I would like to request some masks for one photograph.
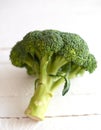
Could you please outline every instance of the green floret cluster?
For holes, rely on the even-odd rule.
[[[48,106],[49,102],[53,95],[55,90],[61,85],[64,84],[63,87],[62,95],[64,96],[68,91],[70,86],[70,79],[76,77],[81,74],[84,74],[85,70],[91,73],[96,69],[97,65],[97,63],[95,57],[89,51],[87,44],[79,35],[71,33],[63,32],[61,32],[57,30],[47,30],[41,31],[37,30],[37,31],[30,32],[27,34],[25,36],[21,41],[17,42],[15,46],[11,49],[10,57],[12,64],[18,67],[24,67],[27,69],[27,73],[30,75],[34,75],[36,77],[35,86],[35,91],[33,97],[32,97],[29,105],[25,112],[27,116],[28,116],[37,120],[41,120],[44,119],[44,116]]]

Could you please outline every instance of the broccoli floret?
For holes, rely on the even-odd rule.
[[[41,31],[37,30],[37,31],[30,32],[27,34],[25,36],[21,41],[17,42],[15,46],[12,49],[10,55],[10,59],[13,65],[17,66],[18,67],[25,67],[27,70],[28,75],[32,75],[36,76],[35,87],[35,91],[33,97],[32,97],[28,107],[25,112],[26,115],[34,119],[39,120],[43,120],[44,118],[45,113],[47,109],[49,102],[53,96],[54,92],[60,85],[64,84],[62,95],[64,95],[68,92],[70,85],[70,80],[80,74],[84,74],[85,70],[91,73],[96,69],[97,65],[97,63],[95,58],[91,53],[90,55],[89,49],[86,42],[78,35],[73,33],[61,32],[57,30],[47,30]]]

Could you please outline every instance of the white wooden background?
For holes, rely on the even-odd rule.
[[[100,75],[101,69],[101,45],[100,47],[101,41],[101,1],[99,0],[54,0],[0,0],[0,130],[53,130],[51,129],[58,130],[91,130],[89,129],[96,130],[101,130],[101,73]],[[61,92],[62,87],[57,90],[54,97],[51,102],[47,112],[45,120],[40,122],[36,122],[28,118],[24,115],[24,111],[28,104],[31,96],[32,96],[34,87],[33,85],[34,79],[26,74],[26,70],[24,69],[17,68],[11,65],[9,58],[10,51],[13,45],[19,40],[21,40],[24,35],[28,32],[34,30],[38,29],[55,29],[63,31],[71,32],[80,34],[87,42],[89,46],[91,52],[96,56],[98,63],[98,67],[94,73],[90,75],[87,73],[82,77],[75,79],[71,82],[71,86],[70,90],[66,96],[62,97]]]

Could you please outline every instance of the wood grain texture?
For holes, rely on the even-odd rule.
[[[64,98],[62,97],[54,97],[51,102],[48,108],[48,110],[46,114],[46,116],[57,116],[74,115],[91,114],[101,114],[101,105],[99,104],[100,100],[98,96],[98,98],[94,96],[68,96]],[[0,97],[0,104],[3,104],[0,107],[0,116],[3,117],[25,117],[24,113],[25,109],[27,106],[29,102],[29,99],[31,98],[25,97]]]
[[[62,0],[56,1],[53,0],[49,1],[39,1],[31,0],[30,2],[26,0],[16,0],[18,1],[9,0],[7,1],[3,0],[0,4],[0,19],[1,17],[0,24],[0,130],[101,130],[101,104],[100,102],[101,96],[101,47],[100,49],[101,38],[101,4],[100,0],[87,0],[83,1],[79,0],[75,1]],[[62,97],[61,94],[62,86],[58,89],[53,98],[46,113],[46,117],[44,121],[40,122],[36,122],[28,118],[24,115],[24,111],[28,104],[30,99],[34,92],[34,78],[27,75],[25,69],[22,69],[12,66],[9,59],[9,56],[11,48],[16,42],[22,39],[25,34],[31,31],[38,29],[42,30],[50,28],[77,33],[81,35],[87,42],[89,46],[91,52],[96,56],[98,63],[98,67],[95,72],[90,76],[87,72],[83,77],[72,80],[70,90],[66,96]]]
[[[39,122],[36,122],[32,120],[27,118],[9,119],[0,119],[0,130],[54,130],[52,129],[57,130],[62,130],[62,129],[66,130],[70,129],[68,130],[82,130],[80,129],[85,130],[91,130],[89,129],[96,130],[96,129],[99,130],[101,129],[100,121],[101,123],[101,116],[99,115],[90,115],[90,116],[74,117],[61,117],[47,118],[43,121]]]
[[[1,57],[3,57],[0,61],[1,62],[0,67],[0,104],[2,104],[0,107],[0,116],[3,117],[23,117],[24,115],[24,111],[28,104],[30,99],[34,92],[34,77],[28,76],[25,69],[15,67],[12,65],[11,64],[9,58],[10,49],[2,49],[0,55],[1,53]],[[83,77],[78,77],[78,78],[71,81],[71,86],[70,90],[66,96],[61,97],[62,86],[57,90],[51,102],[46,115],[49,116],[68,115],[72,115],[72,114],[76,115],[85,114],[91,114],[95,113],[100,114],[100,111],[101,105],[99,104],[100,100],[100,96],[99,89],[100,91],[100,86],[96,86],[96,82],[98,83],[100,82],[99,77],[94,76],[97,75],[99,71],[99,68],[94,74],[90,75],[86,73]]]
[[[54,129],[56,130],[67,129],[71,130],[76,129],[87,129],[100,130],[101,110],[101,106],[100,101],[101,97],[100,92],[101,88],[100,87],[100,76],[98,77],[95,75],[100,75],[99,73],[101,69],[101,68],[98,68],[95,73],[91,75],[87,74],[81,78],[78,78],[74,80],[72,80],[70,90],[66,96],[62,97],[61,94],[62,86],[58,89],[53,98],[46,113],[46,117],[44,121],[42,122],[36,122],[28,118],[24,115],[24,112],[34,91],[34,77],[28,76],[25,69],[22,69],[12,66],[10,62],[9,57],[10,49],[1,49],[0,52],[0,56],[4,58],[0,58],[0,130],[28,130],[32,129],[33,130],[49,130]],[[101,65],[99,61],[99,66]]]

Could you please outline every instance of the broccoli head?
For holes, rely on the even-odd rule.
[[[23,39],[15,44],[15,45],[12,49],[10,55],[10,59],[13,65],[14,65],[18,67],[25,67],[29,75],[34,75],[36,76],[35,87],[35,91],[33,96],[32,97],[28,107],[25,112],[26,115],[32,118],[37,120],[41,120],[44,119],[44,116],[48,106],[49,102],[53,95],[55,90],[61,85],[64,84],[63,87],[62,95],[64,95],[68,92],[70,85],[70,80],[80,74],[84,74],[85,70],[91,73],[96,69],[97,65],[97,63],[95,57],[89,51],[87,44],[79,35],[71,33],[63,32],[61,32],[57,30],[44,30],[42,31],[36,30],[25,35]]]

